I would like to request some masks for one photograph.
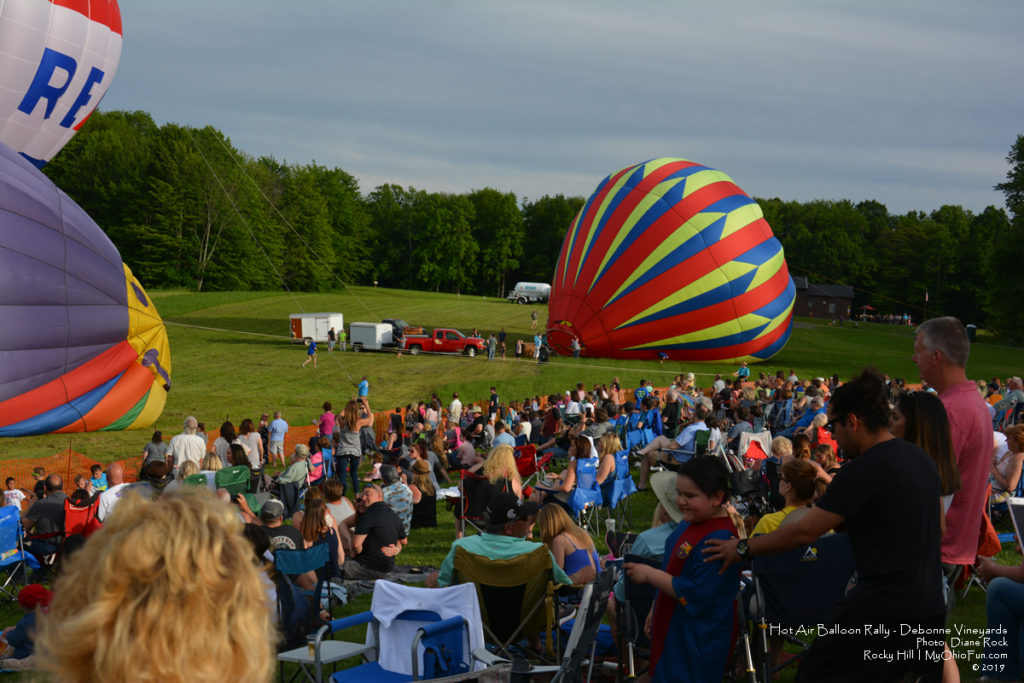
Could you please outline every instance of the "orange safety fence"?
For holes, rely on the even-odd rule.
[[[112,463],[102,463],[70,449],[65,450],[50,456],[35,458],[3,460],[0,469],[3,473],[4,488],[9,477],[14,477],[16,487],[28,493],[33,491],[36,480],[33,472],[38,466],[44,469],[46,475],[57,473],[63,478],[65,492],[74,491],[74,481],[77,476],[82,475],[91,478],[91,466],[98,464],[106,470]],[[116,461],[124,467],[126,482],[136,482],[142,462],[142,456]],[[22,507],[28,507],[26,502]]]

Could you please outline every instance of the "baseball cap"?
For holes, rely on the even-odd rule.
[[[285,511],[285,507],[282,501],[275,499],[270,499],[264,502],[260,511],[260,518],[265,520],[283,518]]]
[[[397,469],[391,465],[382,465],[380,469],[380,474],[383,481],[387,484],[392,484],[399,481],[399,475]]]
[[[26,586],[19,591],[18,596],[18,601],[22,608],[27,611],[35,609],[38,606],[47,607],[53,596],[52,592],[43,587],[41,584],[34,583]]]
[[[492,498],[486,509],[486,516],[488,524],[498,526],[510,522],[522,520],[532,515],[537,515],[540,506],[534,502],[522,500],[510,493],[500,493]]]

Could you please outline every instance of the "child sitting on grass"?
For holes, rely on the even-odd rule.
[[[624,568],[632,582],[653,585],[659,591],[644,627],[652,642],[650,666],[654,683],[684,681],[721,681],[733,643],[734,603],[739,585],[739,564],[730,565],[723,573],[721,561],[705,562],[702,550],[709,538],[729,539],[738,533],[726,510],[729,486],[728,472],[721,462],[713,458],[698,457],[681,464],[676,479],[676,501],[686,524],[681,523],[665,544],[671,551],[664,556],[662,571],[643,564],[626,563]]]

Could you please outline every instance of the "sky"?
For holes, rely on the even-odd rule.
[[[661,156],[683,157],[723,171],[751,196],[789,200],[878,200],[896,214],[954,204],[976,212],[1005,203],[992,186],[1005,180],[1009,148],[1024,131],[1024,4],[1016,0],[929,1],[867,0],[832,1],[532,0],[215,0],[120,0],[124,31],[122,61],[100,109],[145,110],[160,124],[213,125],[249,156],[341,168],[358,179],[363,194],[384,183],[459,194],[488,186],[530,200],[557,194],[588,196],[605,176],[624,167]]]

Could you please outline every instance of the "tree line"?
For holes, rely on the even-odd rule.
[[[107,232],[124,259],[146,286],[206,290],[280,289],[322,291],[351,284],[503,296],[518,280],[550,282],[565,233],[586,198],[553,194],[532,200],[488,187],[461,194],[435,193],[387,183],[362,194],[357,179],[343,170],[315,164],[286,164],[269,157],[253,158],[234,148],[225,134],[211,127],[157,126],[147,112],[98,111],[44,171]],[[878,201],[820,200],[803,202],[756,198],[784,249],[791,273],[818,282],[849,284],[857,291],[855,307],[869,303],[881,312],[907,312],[919,320],[927,302],[928,315],[947,314],[1009,331],[1024,329],[1024,315],[1013,300],[1018,278],[1014,248],[1024,236],[1024,140],[1020,135],[1007,157],[1012,170],[996,188],[1006,194],[1008,212],[992,206],[977,214],[956,205],[895,215]]]

